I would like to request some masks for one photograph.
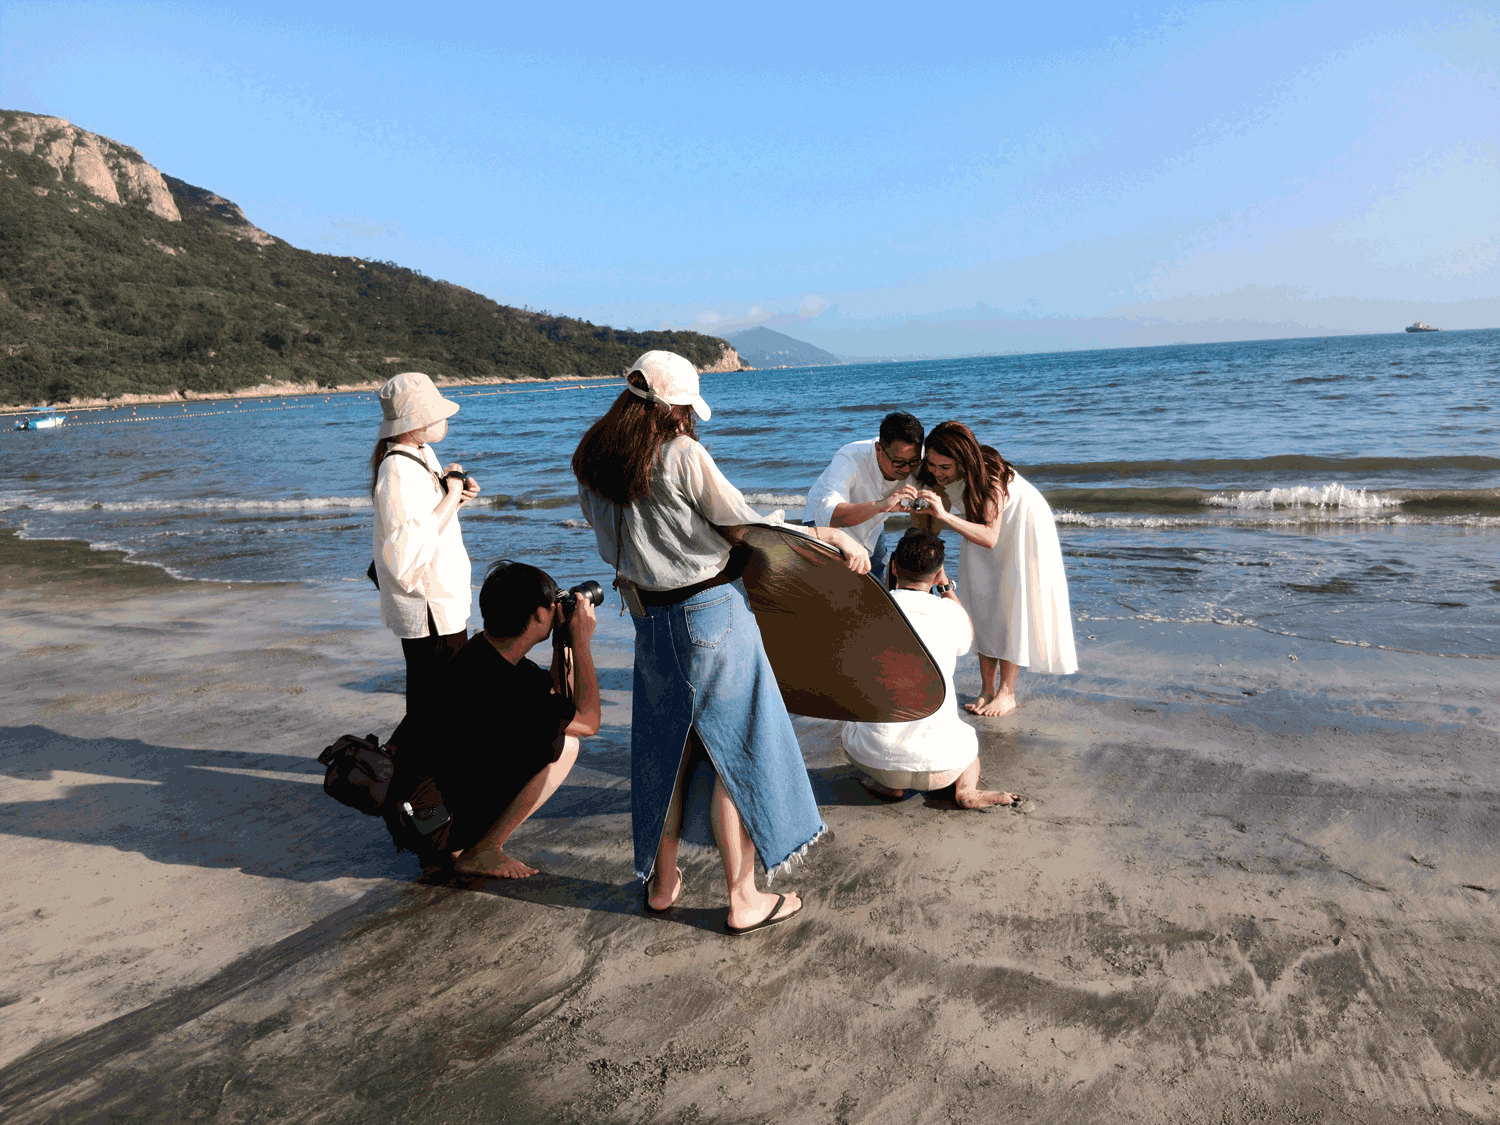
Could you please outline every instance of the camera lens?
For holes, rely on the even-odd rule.
[[[570,620],[580,597],[585,598],[596,608],[604,602],[604,592],[602,586],[596,581],[588,580],[557,596],[558,603],[562,606],[565,620]]]

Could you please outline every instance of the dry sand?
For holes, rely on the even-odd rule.
[[[628,866],[628,639],[612,613],[601,631],[606,726],[558,796],[513,841],[542,874],[525,882],[424,886],[378,824],[324,798],[315,753],[342,731],[388,733],[402,710],[399,648],[378,626],[373,595],[181,583],[71,544],[24,544],[0,539],[0,624],[7,656],[0,686],[0,934],[0,1118],[7,1122],[1076,1122],[1489,1121],[1500,1117],[1500,772],[1494,662],[1433,659],[1293,641],[1246,629],[1087,622],[1079,677],[1022,677],[1019,713],[981,722],[984,781],[1030,794],[1031,814],[873,802],[853,780],[831,723],[799,720],[805,755],[831,835],[785,883],[809,900],[802,918],[743,940],[723,937],[722,879],[711,859],[691,862],[683,905],[666,919],[643,918]]]

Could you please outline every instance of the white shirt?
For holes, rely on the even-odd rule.
[[[944,677],[946,692],[943,704],[931,717],[904,723],[844,723],[842,741],[849,756],[857,762],[875,769],[906,771],[946,771],[965,767],[978,756],[977,732],[960,718],[953,676],[958,658],[970,651],[974,634],[967,614],[957,602],[921,591],[897,589],[891,595],[927,648]]]
[[[816,481],[809,492],[803,517],[805,523],[815,526],[830,526],[835,507],[842,503],[856,504],[881,500],[906,480],[887,481],[879,469],[875,439],[848,443],[838,450],[829,466]],[[868,520],[843,529],[872,553],[890,513],[880,513]]]
[[[428,610],[440,636],[466,630],[471,603],[470,562],[464,546],[457,511],[440,527],[434,511],[443,494],[433,474],[443,470],[429,446],[392,446],[379,467],[374,498],[373,554],[380,588],[382,623],[403,640],[428,636]],[[395,454],[397,448],[421,457],[428,470],[409,457]]]
[[[642,588],[655,591],[672,590],[708,579],[722,570],[727,562],[731,545],[714,527],[747,524],[781,525],[784,513],[777,511],[763,518],[746,503],[740,491],[724,477],[703,445],[680,434],[662,445],[660,462],[651,476],[649,495],[624,507],[624,528],[619,530],[620,508],[580,483],[579,502],[594,531],[601,559]],[[623,560],[616,557],[617,534],[623,549]]]

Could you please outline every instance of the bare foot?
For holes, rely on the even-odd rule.
[[[650,910],[664,912],[676,903],[682,891],[683,881],[681,869],[677,867],[668,882],[659,878],[654,889],[649,892],[646,901]],[[658,877],[660,876],[660,867],[658,867]]]
[[[961,791],[955,793],[955,803],[962,808],[969,809],[976,809],[1002,805],[1009,805],[1017,802],[1017,795],[1008,792],[976,790]]]
[[[497,850],[482,852],[466,852],[454,863],[454,870],[461,874],[511,879],[524,878],[538,873],[538,869],[533,868]]]
[[[857,779],[863,788],[872,795],[884,799],[898,799],[905,796],[905,790],[888,787],[881,783],[865,775],[860,775]]]
[[[770,920],[774,912],[777,921],[790,917],[801,909],[802,901],[798,895],[791,893],[784,895],[784,901],[778,902],[778,895],[766,893],[761,895],[763,901],[754,908],[737,911],[732,903],[726,924],[732,929],[745,930],[761,926]]]
[[[1009,692],[998,692],[992,697],[987,698],[981,695],[971,704],[966,704],[965,709],[970,713],[983,716],[996,717],[1005,715],[1015,711],[1017,706],[1014,694]]]

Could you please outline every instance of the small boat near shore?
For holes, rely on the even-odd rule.
[[[1429,325],[1420,320],[1405,328],[1407,333],[1421,332],[1441,332],[1441,328]]]
[[[66,420],[66,415],[57,412],[55,408],[46,408],[28,417],[16,420],[13,428],[18,431],[52,429],[62,425]]]

